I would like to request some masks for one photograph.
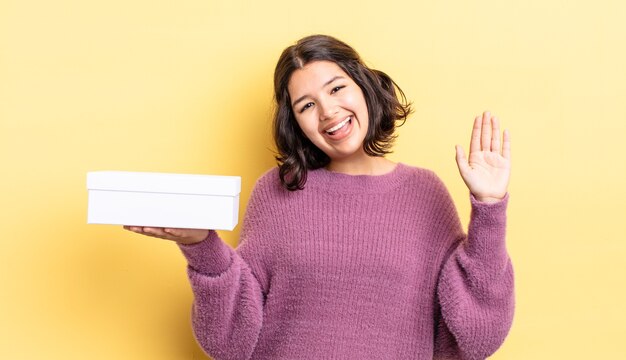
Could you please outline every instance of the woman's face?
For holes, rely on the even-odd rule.
[[[368,129],[369,121],[366,102],[362,90],[336,63],[328,61],[314,61],[293,72],[288,84],[288,91],[290,96],[292,109],[298,124],[308,139],[334,161],[355,160],[366,155],[362,146]]]

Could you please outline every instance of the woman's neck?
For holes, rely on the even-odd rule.
[[[350,175],[382,175],[393,171],[396,165],[397,164],[383,157],[364,156],[357,160],[352,159],[338,160],[332,160],[326,167],[326,169],[333,172],[342,173]]]

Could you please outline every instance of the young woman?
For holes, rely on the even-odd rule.
[[[279,166],[270,170],[257,181],[248,204],[239,246],[234,251],[211,230],[202,230],[125,227],[141,234],[176,241],[187,259],[189,276],[195,298],[192,314],[195,337],[208,354],[218,359],[483,359],[495,352],[504,340],[510,328],[514,310],[513,268],[505,246],[507,191],[510,169],[510,141],[507,131],[501,139],[498,120],[487,112],[474,120],[469,157],[457,146],[457,164],[469,191],[472,210],[467,236],[463,231],[455,208],[444,185],[432,171],[389,161],[383,156],[390,151],[397,123],[405,121],[411,110],[398,86],[385,73],[368,68],[351,47],[332,37],[316,35],[302,39],[282,53],[275,71],[276,108],[274,130]]]

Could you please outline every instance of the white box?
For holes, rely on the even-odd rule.
[[[179,228],[190,228],[224,230],[233,230],[238,222],[239,198],[242,178],[234,176],[197,175],[115,171],[87,172],[88,204],[88,224],[108,224]]]

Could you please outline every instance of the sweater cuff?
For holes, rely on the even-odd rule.
[[[495,256],[506,256],[505,234],[506,232],[506,210],[508,205],[509,196],[508,192],[503,199],[494,203],[487,203],[479,201],[470,193],[471,209],[470,221],[468,229],[468,242],[466,250],[468,254],[473,257],[483,258],[484,257],[491,258]]]
[[[504,197],[500,200],[496,202],[492,203],[484,202],[478,200],[474,195],[470,193],[470,203],[471,201],[473,215],[479,216],[482,220],[486,220],[491,219],[498,221],[505,220],[506,214],[506,210],[508,203],[509,197],[509,193],[506,193]]]
[[[188,266],[199,273],[210,276],[216,276],[226,271],[230,266],[232,258],[232,249],[222,241],[216,231],[210,230],[206,239],[198,243],[188,245],[184,244],[177,244],[188,261]]]

